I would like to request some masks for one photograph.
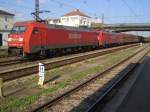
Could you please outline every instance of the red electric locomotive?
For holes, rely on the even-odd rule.
[[[14,52],[17,54],[24,56],[28,56],[40,53],[41,55],[45,55],[47,53],[54,51],[71,48],[80,48],[88,46],[93,47],[97,47],[98,45],[97,37],[97,33],[93,31],[87,30],[83,30],[67,28],[56,28],[50,25],[44,24],[45,23],[33,22],[20,22],[15,24],[9,36],[8,41],[9,50],[10,52]]]
[[[137,36],[125,34],[117,33],[112,33],[101,31],[97,31],[86,29],[80,29],[68,27],[61,28],[59,27],[54,27],[54,26],[43,23],[37,22],[17,22],[19,23],[15,23],[15,24],[8,39],[9,52],[12,52],[22,56],[29,56],[38,55],[36,54],[44,55],[59,52],[63,50],[68,50],[88,48],[96,48],[104,46],[106,46],[114,44],[124,44],[129,43],[138,42],[139,40]]]

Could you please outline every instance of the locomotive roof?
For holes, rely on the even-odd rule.
[[[17,22],[16,21],[15,26],[24,26],[28,24],[30,22]]]
[[[18,26],[25,26],[29,24],[36,24],[40,25],[42,23],[37,22],[33,20],[34,21],[29,21],[17,22],[13,25]]]

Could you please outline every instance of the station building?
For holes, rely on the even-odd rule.
[[[10,32],[13,26],[14,22],[14,14],[8,12],[3,10],[0,10],[0,46],[7,46],[8,35]]]
[[[72,26],[76,27],[81,26],[90,26],[91,24],[91,17],[85,14],[78,9],[74,10],[68,13],[61,17],[61,24],[67,26]]]
[[[92,21],[90,16],[87,15],[82,12],[78,9],[76,9],[62,16],[58,19],[49,19],[49,24],[54,24],[58,25],[71,26],[73,27],[86,26],[90,27],[91,25],[91,21]]]

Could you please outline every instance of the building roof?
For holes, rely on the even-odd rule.
[[[87,17],[91,17],[87,15],[82,12],[78,9],[77,9],[75,10],[74,10],[64,15],[65,16],[76,16],[77,15]]]
[[[12,16],[16,16],[15,15],[6,11],[2,10],[0,10],[0,14],[8,15]]]

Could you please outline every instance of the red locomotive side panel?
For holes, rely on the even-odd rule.
[[[97,39],[96,33],[95,32],[79,31],[73,30],[57,29],[47,29],[46,34],[46,39],[48,48],[49,47],[53,47],[51,48],[55,47],[57,48],[66,47],[70,47],[81,46],[92,45],[96,45],[98,44]]]
[[[61,48],[73,47],[86,46],[90,45],[93,46],[97,46],[98,43],[96,34],[95,32],[85,31],[69,30],[65,29],[51,28],[46,28],[46,26],[44,26],[39,27],[34,27],[32,33],[30,37],[30,53],[34,53],[40,51],[42,49],[47,50]]]

